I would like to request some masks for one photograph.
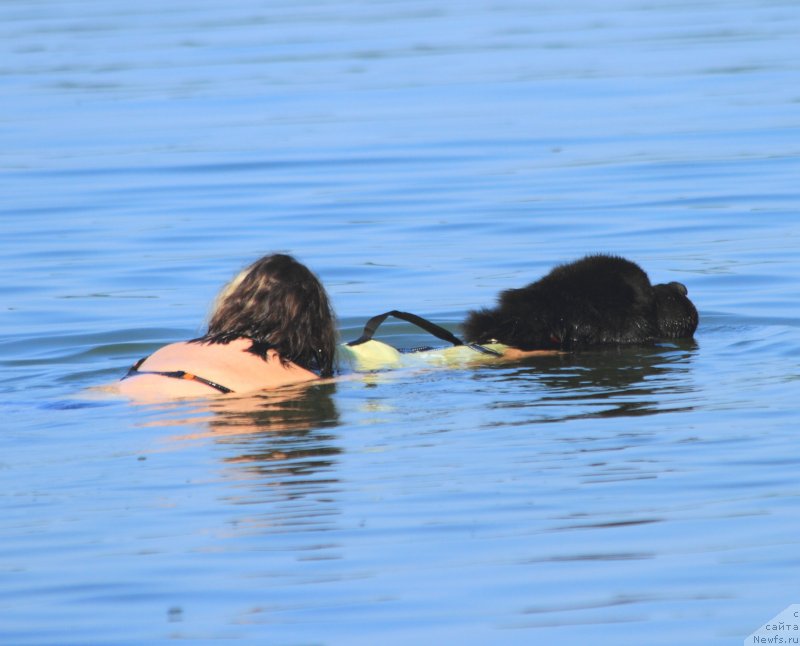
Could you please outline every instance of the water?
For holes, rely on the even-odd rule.
[[[796,442],[800,341],[800,226],[798,89],[800,10],[792,2],[433,3],[427,2],[161,3],[36,1],[0,6],[0,56],[1,390],[0,642],[12,644],[142,644],[170,640],[294,644],[504,643],[669,644],[737,643],[798,598],[800,463]],[[216,290],[241,267],[266,252],[290,251],[318,272],[331,293],[345,340],[371,315],[392,308],[411,310],[454,328],[469,308],[490,304],[498,290],[535,280],[555,264],[595,251],[619,252],[641,263],[654,281],[681,280],[702,313],[696,342],[535,360],[516,365],[358,375],[312,389],[146,407],[95,396],[86,389],[118,378],[132,361],[165,343],[197,334]],[[427,343],[403,323],[382,327],[383,338],[400,344]]]

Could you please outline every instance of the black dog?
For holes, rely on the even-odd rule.
[[[687,296],[688,291],[682,283],[674,282],[652,286],[645,272],[636,264],[623,258],[609,255],[591,255],[577,261],[557,267],[541,279],[522,288],[507,290],[501,293],[497,307],[470,312],[464,324],[465,336],[470,342],[485,343],[494,340],[522,350],[558,349],[573,350],[595,346],[629,344],[648,344],[658,339],[691,338],[698,324],[697,310]]]

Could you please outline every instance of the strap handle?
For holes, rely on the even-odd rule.
[[[500,356],[500,353],[477,344],[466,344],[448,330],[420,316],[407,312],[392,310],[370,318],[365,325],[361,336],[357,339],[348,343],[347,346],[356,346],[372,339],[379,326],[390,316],[400,319],[413,324],[436,337],[455,346],[462,346],[466,345],[476,351],[486,354]]]
[[[356,346],[372,339],[379,326],[390,316],[400,319],[413,324],[417,326],[436,337],[450,343],[454,346],[464,345],[464,342],[447,330],[440,326],[426,319],[411,313],[396,310],[392,310],[375,316],[369,319],[365,325],[361,336],[357,339],[348,343],[349,346]]]

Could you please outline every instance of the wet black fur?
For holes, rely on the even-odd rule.
[[[573,350],[597,346],[632,344],[648,344],[660,339],[691,338],[698,324],[698,313],[688,297],[686,287],[676,282],[652,286],[646,273],[636,264],[621,257],[606,255],[591,255],[577,261],[559,266],[539,280],[525,287],[503,291],[495,308],[470,311],[464,324],[465,338],[471,342],[484,343],[494,340],[524,350],[547,349]]]

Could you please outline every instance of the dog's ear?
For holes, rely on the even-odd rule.
[[[465,338],[468,342],[479,343],[485,343],[497,339],[500,332],[500,327],[497,317],[496,311],[484,308],[482,309],[468,312],[468,315],[463,325]]]
[[[667,284],[658,284],[653,288],[656,299],[656,305],[658,333],[661,338],[691,338],[696,330],[699,318],[696,308],[688,297],[688,290],[682,283],[672,282]]]

